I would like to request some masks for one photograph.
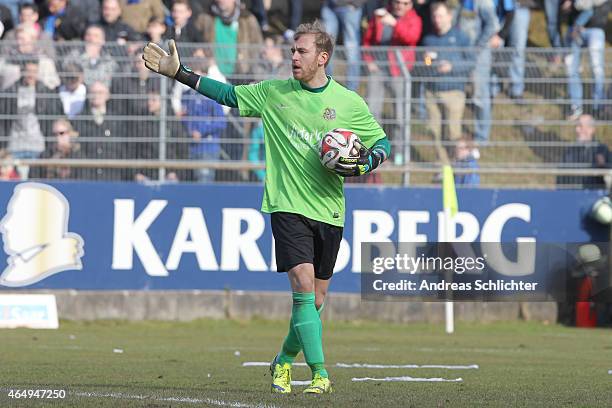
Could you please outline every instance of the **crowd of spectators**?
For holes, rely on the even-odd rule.
[[[258,122],[238,127],[231,117],[236,114],[180,84],[166,83],[145,68],[140,53],[144,41],[164,42],[175,38],[186,62],[199,73],[224,82],[238,84],[268,77],[290,77],[291,70],[282,46],[291,39],[298,24],[305,18],[303,0],[285,1],[285,18],[270,19],[270,0],[45,0],[30,2],[11,0],[0,3],[0,80],[2,113],[14,118],[0,120],[2,158],[12,158],[165,159],[213,161],[224,159],[261,161],[263,132]],[[406,68],[416,80],[413,92],[419,99],[433,140],[454,142],[455,161],[477,169],[478,145],[486,145],[491,135],[492,99],[498,91],[495,58],[506,58],[507,96],[518,101],[524,99],[526,52],[531,10],[539,6],[532,0],[323,0],[317,14],[331,34],[344,44],[344,52],[328,68],[331,75],[343,61],[345,86],[364,93],[373,114],[382,120],[389,99],[396,124],[407,121],[402,90]],[[591,120],[603,115],[605,94],[605,30],[611,0],[543,0],[550,43],[560,51],[550,55],[551,64],[564,64],[567,72],[568,119],[577,120],[590,113]],[[14,169],[18,177],[76,178],[158,180],[158,170],[149,169],[126,171],[105,167],[91,169],[61,168],[46,169],[21,167]],[[166,171],[167,180],[214,181],[221,173],[205,169]],[[592,103],[584,104],[581,74],[581,50],[587,48],[593,78]],[[470,138],[461,126],[470,89],[474,121]],[[246,179],[261,180],[264,172],[254,170]],[[251,135],[250,144],[235,142],[245,135]],[[398,52],[382,49],[378,46],[405,47]],[[565,34],[561,33],[561,19],[569,23]],[[400,126],[387,130],[392,140]],[[478,177],[468,177],[468,184],[478,184]],[[169,125],[160,130],[160,117]],[[493,52],[507,46],[506,53]]]

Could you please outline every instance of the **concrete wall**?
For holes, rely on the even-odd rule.
[[[271,319],[286,319],[291,313],[291,298],[289,293],[274,292],[212,291],[28,291],[27,293],[51,293],[56,295],[59,319],[82,320],[109,319],[142,320],[146,319],[163,320],[181,320],[185,321],[201,318],[225,318],[248,319],[256,317],[263,317]],[[332,293],[328,296],[324,312],[324,319],[343,320],[373,320],[397,322],[444,322],[444,302],[386,302],[361,300],[360,295],[352,294]],[[485,322],[522,319],[555,322],[557,318],[557,304],[550,302],[455,302],[455,320],[460,321],[478,321]],[[22,291],[18,292],[1,291],[0,293],[26,293]]]

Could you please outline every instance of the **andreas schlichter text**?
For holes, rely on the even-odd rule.
[[[535,291],[538,283],[534,282],[530,282],[516,281],[513,279],[509,281],[499,279],[497,280],[477,280],[473,282],[448,282],[444,280],[437,282],[430,282],[423,280],[419,283],[413,281],[403,280],[392,282],[386,282],[379,279],[372,282],[374,291],[446,291],[450,290],[459,291]]]

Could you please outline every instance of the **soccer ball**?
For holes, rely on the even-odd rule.
[[[355,142],[359,140],[358,136],[351,131],[346,129],[336,128],[326,133],[324,137],[321,139],[319,151],[320,153],[320,160],[323,166],[331,170],[333,170],[340,157],[345,157],[345,158],[358,156],[359,150]]]

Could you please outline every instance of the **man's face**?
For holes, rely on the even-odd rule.
[[[70,130],[66,124],[66,123],[62,121],[58,121],[53,124],[53,134],[56,138],[56,141],[59,148],[63,150],[69,150],[71,146],[71,134]]]
[[[21,24],[33,24],[37,22],[39,17],[39,14],[32,9],[28,7],[25,7],[20,10],[19,19]]]
[[[395,17],[400,18],[404,16],[409,10],[411,10],[413,5],[412,0],[393,0],[392,3],[392,13]]]
[[[458,141],[456,145],[455,150],[455,158],[458,160],[462,160],[466,159],[469,155],[470,153],[470,149],[466,142],[462,141]]]
[[[282,49],[278,46],[276,44],[272,38],[266,38],[264,42],[264,46],[263,55],[266,60],[273,62],[282,62],[283,56]]]
[[[215,0],[216,5],[217,5],[223,14],[229,14],[233,13],[236,4],[235,0]]]
[[[148,94],[147,105],[149,113],[156,114],[158,114],[161,110],[161,96],[155,93],[150,93]]]
[[[85,34],[84,38],[85,42],[91,45],[96,45],[101,46],[105,44],[105,35],[102,29],[98,27],[93,26],[88,28]]]
[[[292,56],[292,72],[295,79],[303,82],[307,82],[313,78],[319,69],[324,69],[323,64],[319,65],[322,60],[322,53],[317,52],[314,34],[303,34],[295,42],[291,50]]]
[[[67,1],[65,0],[48,0],[48,8],[51,14],[55,14],[61,11],[62,10],[66,7]]]
[[[29,54],[33,53],[34,49],[35,41],[35,35],[34,31],[25,27],[23,27],[17,31],[16,39],[17,43],[18,51],[23,54]]]
[[[166,31],[166,27],[165,24],[162,24],[156,21],[149,23],[147,27],[147,34],[149,34],[150,38],[154,39],[161,38],[165,31]]]
[[[581,115],[578,120],[575,128],[576,132],[576,140],[580,142],[589,142],[593,140],[594,132],[595,134],[595,129],[592,116],[588,115]]]
[[[88,93],[88,97],[90,101],[91,106],[95,108],[101,108],[105,107],[110,95],[107,87],[103,84],[99,82],[94,82],[90,87]]]
[[[452,16],[449,10],[445,6],[441,6],[437,8],[432,12],[432,21],[435,29],[437,33],[446,33],[450,29],[452,22]]]
[[[36,84],[38,76],[38,64],[34,63],[26,63],[24,68],[23,71],[23,77],[25,84],[29,86],[33,86]]]
[[[121,14],[121,9],[119,4],[117,0],[104,0],[102,8],[102,16],[104,20],[108,23],[114,23],[120,18]]]
[[[177,3],[172,6],[172,17],[174,21],[177,26],[182,27],[186,24],[189,18],[191,17],[192,13],[191,9],[185,4],[181,3]]]

